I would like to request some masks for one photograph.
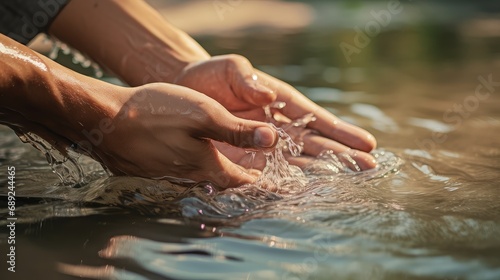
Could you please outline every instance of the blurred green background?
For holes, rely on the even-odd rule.
[[[258,68],[298,86],[313,86],[334,87],[346,90],[373,90],[377,91],[400,90],[407,85],[423,82],[475,82],[478,73],[500,73],[500,1],[412,1],[408,0],[394,1],[320,1],[200,0],[184,1],[148,0],[151,4],[170,22],[192,35],[213,55],[235,53],[244,55]],[[89,75],[93,72],[72,65],[61,57],[59,61]],[[397,13],[391,12],[390,5],[397,7]],[[360,40],[360,30],[364,34],[366,40]],[[346,56],[346,48],[354,52]],[[356,38],[364,44],[356,45]]]

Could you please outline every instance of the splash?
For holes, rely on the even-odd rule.
[[[78,187],[86,183],[85,180],[85,173],[80,163],[77,162],[80,155],[72,151],[67,151],[67,155],[64,155],[42,138],[35,134],[28,132],[19,136],[21,140],[26,143],[29,143],[44,154],[49,164],[53,171],[59,178],[63,185],[68,186]]]
[[[289,157],[300,157],[303,151],[304,144],[302,140],[304,133],[315,133],[315,131],[306,128],[309,123],[317,120],[313,113],[309,113],[295,120],[285,123],[280,123],[272,113],[272,109],[283,109],[287,104],[283,102],[276,102],[263,108],[266,115],[266,119],[277,131],[279,138],[278,144],[273,151],[264,153],[266,160],[266,165],[261,175],[256,182],[244,187],[253,187],[262,188],[275,193],[282,194],[294,194],[302,192],[310,185],[317,180],[326,178],[330,181],[341,174],[348,174],[357,173],[362,174],[363,180],[367,179],[371,176],[378,176],[377,171],[386,169],[386,166],[365,172],[361,172],[361,168],[353,158],[350,151],[337,154],[330,150],[326,150],[320,153],[317,157],[301,168],[295,165],[290,164],[285,154]],[[301,131],[296,139],[297,143],[293,140],[289,133],[294,129]],[[376,159],[380,156],[376,154]]]
[[[259,187],[275,193],[294,193],[303,191],[308,181],[302,170],[297,166],[290,164],[285,157],[284,152],[296,157],[300,156],[303,150],[303,143],[296,144],[286,130],[292,127],[304,127],[310,122],[315,120],[314,114],[309,114],[290,123],[279,127],[275,125],[278,124],[272,114],[272,109],[281,109],[286,106],[286,102],[275,102],[262,108],[266,116],[266,121],[272,125],[276,131],[279,137],[278,142],[274,150],[269,152],[264,153],[266,160],[266,165],[263,170],[262,174],[255,183],[243,187]],[[252,162],[255,157],[255,152],[252,156]]]
[[[298,166],[292,165],[288,162],[283,154],[284,150],[289,152],[293,156],[300,156],[302,151],[302,147],[294,142],[288,134],[281,128],[275,127],[280,138],[274,151],[264,153],[266,160],[266,165],[261,175],[255,184],[277,193],[286,192],[288,193],[293,192],[302,191],[307,183],[307,179],[302,171]]]
[[[241,186],[237,191],[236,197],[251,198],[265,200],[300,194],[318,185],[318,181],[337,184],[340,177],[344,175],[353,175],[346,180],[354,182],[364,182],[387,173],[392,167],[396,171],[400,165],[399,158],[388,152],[376,151],[373,154],[379,163],[379,167],[373,170],[357,172],[360,168],[348,152],[337,154],[329,150],[325,150],[315,158],[308,157],[309,163],[299,166],[294,165],[294,159],[301,157],[304,146],[300,134],[292,138],[291,130],[305,130],[309,123],[315,121],[314,114],[307,114],[300,118],[286,123],[275,121],[271,114],[271,108],[280,110],[286,103],[278,103],[264,108],[270,122],[277,132],[279,139],[275,149],[264,154],[266,164],[261,175],[255,183]],[[44,153],[49,164],[54,173],[59,177],[61,183],[45,190],[47,194],[60,195],[67,199],[84,200],[88,197],[85,192],[91,192],[93,199],[102,195],[101,190],[110,189],[98,180],[109,178],[109,173],[93,160],[70,149],[62,153],[38,136],[31,133],[26,133],[20,136],[24,142],[28,142]],[[209,182],[175,181],[171,178],[165,177],[150,181],[151,185],[159,185],[161,181],[167,181],[184,189],[196,189],[202,186],[213,186],[210,193],[202,193],[199,197],[213,198],[217,196],[227,205],[232,203],[233,199],[229,199],[229,203],[223,199],[225,192]],[[152,192],[147,195],[153,201],[162,202],[165,185],[160,188],[153,188]],[[74,188],[85,186],[79,193],[61,193],[60,186],[70,186]],[[188,192],[176,192],[179,199],[186,198]],[[143,189],[140,183],[133,185],[133,193],[137,193],[137,189]],[[251,152],[251,165],[255,157],[255,152]],[[132,191],[132,186],[124,188]],[[97,188],[101,191],[90,191]],[[171,198],[176,194],[169,194]],[[102,201],[110,201],[108,198]],[[171,185],[167,189],[172,189]],[[65,192],[69,189],[64,188]]]
[[[60,183],[48,186],[41,190],[39,184],[34,188],[38,190],[39,196],[81,203],[88,202],[109,206],[118,206],[149,215],[177,215],[191,219],[201,218],[230,224],[245,219],[251,219],[267,213],[273,215],[266,207],[281,209],[287,209],[289,201],[301,201],[307,203],[314,196],[345,200],[357,199],[362,200],[372,188],[363,188],[378,181],[370,181],[379,178],[386,178],[389,174],[398,172],[402,164],[402,160],[391,152],[380,150],[372,152],[378,163],[377,168],[366,171],[356,172],[347,166],[345,158],[349,155],[336,154],[332,151],[325,151],[300,168],[290,162],[302,153],[303,147],[295,141],[286,130],[296,125],[304,126],[314,119],[310,114],[279,127],[275,126],[279,139],[276,149],[265,154],[266,164],[261,175],[255,183],[229,189],[221,189],[209,181],[189,184],[180,182],[169,182],[168,178],[158,180],[130,177],[110,177],[97,162],[85,156],[69,151],[63,154],[39,137],[30,133],[19,136],[24,142],[28,142],[44,153],[53,171],[60,178]],[[40,219],[40,216],[24,215],[24,220]]]

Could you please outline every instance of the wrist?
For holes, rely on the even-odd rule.
[[[208,60],[211,56],[195,41],[189,35],[182,31],[171,25],[164,25],[159,32],[152,32],[156,29],[152,27],[146,28],[149,38],[145,41],[150,42],[137,51],[141,54],[134,59],[130,59],[128,69],[134,69],[134,71],[120,71],[119,76],[131,86],[138,86],[150,83],[174,83],[187,67],[197,62]]]
[[[110,122],[118,113],[125,97],[124,88],[95,79],[87,77],[63,68],[59,68],[54,71],[53,75],[60,78],[56,78],[56,89],[54,98],[57,104],[57,109],[53,117],[56,121],[51,124],[46,124],[54,127],[57,132],[64,135],[75,143],[84,140],[89,137],[85,133],[96,129],[100,130],[104,123]]]
[[[45,57],[40,57],[47,67],[47,71],[37,73],[28,83],[32,92],[28,92],[26,100],[27,108],[25,115],[27,121],[50,131],[51,136],[64,139],[69,143],[77,143],[86,139],[86,132],[99,128],[100,123],[104,120],[112,119],[116,115],[120,108],[122,88],[108,83],[79,74],[56,63]],[[45,139],[50,141],[53,139]]]

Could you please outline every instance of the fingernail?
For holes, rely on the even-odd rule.
[[[269,148],[273,146],[275,142],[276,134],[274,130],[269,127],[258,127],[254,132],[254,141],[255,145],[265,148]]]
[[[259,83],[257,83],[253,85],[253,89],[252,96],[253,100],[261,105],[267,104],[273,101],[274,101],[275,97],[276,97],[274,93],[271,89],[266,86]]]
[[[273,92],[273,90],[266,86],[260,83],[255,83],[253,86],[254,90],[258,92],[264,93],[268,93],[272,94]]]
[[[250,169],[249,168],[248,173],[258,178],[259,177],[263,174],[262,173],[260,170],[254,169]]]

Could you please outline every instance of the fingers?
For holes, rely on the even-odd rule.
[[[262,72],[258,72],[259,76],[267,81],[269,85],[276,93],[278,97],[276,101],[284,101],[287,105],[281,110],[289,119],[296,119],[312,112],[316,116],[317,120],[309,124],[308,127],[315,129],[320,132],[324,136],[343,144],[349,147],[366,152],[373,150],[376,146],[376,140],[371,134],[363,129],[347,123],[336,117],[307,98],[291,86],[277,79]]]
[[[313,134],[311,130],[298,127],[289,127],[285,130],[296,143],[303,143],[304,150],[302,157],[293,157],[285,154],[287,160],[292,164],[301,167],[305,166],[323,152],[328,150],[333,151],[344,164],[352,170],[368,170],[376,167],[376,161],[372,155],[362,151],[356,150],[318,134]],[[216,147],[232,161],[247,168],[254,168],[261,169],[265,167],[266,162],[264,157],[261,152],[256,157],[242,149],[241,149],[221,143],[216,143]],[[284,120],[285,125],[290,120]],[[280,116],[279,112],[274,116]],[[286,117],[281,115],[282,118],[286,119]]]
[[[220,110],[214,113],[211,121],[205,129],[205,134],[203,136],[214,140],[227,143],[237,147],[259,149],[268,149],[274,147],[278,140],[277,132],[269,125],[265,123],[243,119],[236,117],[225,110]]]
[[[204,180],[208,179],[216,184],[220,187],[225,188],[231,188],[240,186],[244,184],[253,183],[257,179],[260,174],[255,170],[248,170],[232,162],[223,155],[217,150],[217,156],[220,166],[217,166],[215,170],[210,170],[207,177],[204,176]],[[212,162],[208,162],[208,169],[213,169],[214,164],[212,160]]]
[[[297,114],[294,112],[301,111],[305,113],[313,112],[316,117],[316,121],[309,123],[308,127],[312,128],[318,131],[324,136],[357,150],[368,152],[372,150],[376,147],[375,137],[365,130],[341,120],[329,112],[325,109],[320,107],[301,95],[302,96],[297,96],[295,102],[287,105],[283,110],[284,114],[290,117],[291,114]],[[297,118],[293,116],[290,118]]]
[[[302,143],[304,146],[304,154],[311,156],[316,157],[321,153],[329,150],[333,151],[336,155],[340,155],[346,165],[353,170],[356,170],[356,166],[353,164],[352,160],[356,161],[356,165],[362,170],[373,169],[376,165],[375,159],[368,153],[352,149],[346,146],[319,134],[317,130],[313,130],[301,127],[296,127],[292,125],[292,121],[278,111],[273,114],[273,119],[278,122],[280,127],[284,128],[285,130],[296,143]]]
[[[254,155],[250,154],[243,155],[236,163],[241,166],[247,168],[258,170],[263,170],[266,166],[267,162],[265,156],[262,152],[259,152]],[[289,164],[297,166],[300,168],[303,168],[312,163],[317,158],[305,155],[298,156],[294,156],[289,153],[283,153],[285,158]]]
[[[266,85],[265,79],[261,79],[253,67],[247,59],[242,56],[236,55],[227,55],[222,57],[226,58],[227,68],[229,72],[231,88],[232,88],[235,95],[239,98],[250,104],[258,106],[264,106],[276,100],[276,93]]]
[[[222,154],[215,146],[213,141],[205,140],[194,140],[198,145],[189,145],[193,148],[189,151],[186,151],[183,156],[188,153],[188,158],[178,160],[176,165],[168,176],[176,178],[186,178],[197,182],[206,181],[212,182],[222,188],[231,188],[254,182],[260,174],[257,170],[248,170],[234,163]],[[158,170],[156,176],[148,176],[161,179],[165,178],[164,174],[162,170]],[[162,165],[160,160],[158,165]],[[164,165],[167,167],[169,162]]]
[[[337,154],[339,159],[351,169],[353,170],[357,170],[356,165],[362,170],[366,170],[371,169],[376,167],[377,163],[373,156],[365,152],[351,149],[348,147],[339,143],[326,138],[319,135],[312,134],[308,134],[303,136],[304,148],[304,153],[310,155],[314,156],[318,156],[322,151],[330,150]]]
[[[255,182],[259,175],[255,170],[248,170],[234,163],[222,154],[216,147],[215,142],[206,140],[203,148],[204,150],[197,154],[201,155],[199,159],[200,169],[191,173],[191,179],[198,181],[208,180],[214,183],[221,188],[229,188],[241,186],[241,185]]]
[[[309,124],[310,127],[319,131],[325,136],[329,138],[337,141],[349,147],[366,152],[369,152],[376,147],[376,141],[373,135],[361,128],[341,120],[334,116],[326,110],[320,107],[315,114],[317,120]]]

